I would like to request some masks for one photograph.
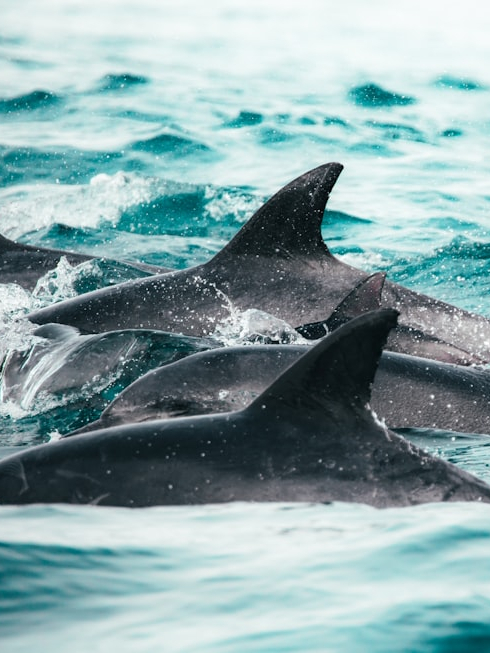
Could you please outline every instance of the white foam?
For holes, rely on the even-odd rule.
[[[35,338],[33,333],[37,326],[26,320],[25,316],[29,311],[33,309],[34,304],[31,294],[16,284],[0,284],[0,362],[4,360],[10,350],[25,351],[30,347]]]
[[[76,228],[95,228],[105,221],[116,226],[123,212],[131,207],[146,203],[159,196],[176,193],[185,185],[166,181],[153,177],[143,177],[133,173],[119,171],[112,175],[103,173],[94,176],[87,185],[44,184],[5,190],[0,195],[2,199],[2,233],[12,239],[18,239],[22,234],[48,227],[54,224],[63,224]]]
[[[228,220],[231,214],[237,222],[242,223],[246,222],[260,206],[263,202],[260,198],[235,191],[217,188],[213,186],[206,186],[205,191],[205,198],[207,201],[205,211],[209,217],[217,222],[223,221],[224,219]]]
[[[45,306],[51,303],[74,297],[77,293],[74,288],[74,282],[78,278],[80,266],[72,266],[68,261],[66,257],[62,255],[55,269],[49,271],[38,280],[32,294],[33,301],[37,307]]]
[[[249,309],[242,311],[235,307],[231,307],[229,316],[220,322],[212,335],[223,344],[228,346],[245,344],[249,345],[258,344],[310,344],[294,328],[285,321],[258,309]]]
[[[392,262],[376,252],[366,252],[360,253],[354,252],[350,252],[340,255],[336,255],[337,258],[346,264],[363,269],[370,270],[388,269],[392,263]]]

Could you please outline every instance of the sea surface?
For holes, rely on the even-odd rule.
[[[25,243],[181,269],[207,260],[227,242],[266,199],[294,177],[331,160],[346,166],[331,196],[322,235],[335,255],[367,271],[386,270],[393,280],[490,317],[490,9],[481,0],[464,2],[363,0],[280,0],[137,0],[0,0],[0,234]],[[429,505],[380,511],[363,505],[239,504],[130,510],[56,505],[0,508],[0,649],[2,653],[169,652],[410,652],[465,653],[490,651],[490,506],[478,504]],[[35,379],[26,379],[20,393],[3,391],[0,406],[0,457],[47,440],[95,417],[118,391],[145,368],[124,361],[111,375],[64,395],[37,392],[56,361],[47,353]],[[28,310],[134,274],[124,263],[115,279],[94,263],[73,268],[64,260],[31,293],[13,284],[0,285],[0,357],[28,354],[36,340],[25,317]],[[439,431],[406,432],[418,444],[490,482],[490,437]],[[192,351],[192,342],[166,347],[145,340],[145,366]]]

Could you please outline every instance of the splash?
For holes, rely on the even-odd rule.
[[[122,338],[122,343],[115,342],[113,347],[101,352],[98,346],[103,337],[81,336],[76,329],[62,327],[62,333],[54,337],[36,337],[29,348],[23,351],[13,350],[9,351],[5,359],[0,380],[0,400],[2,408],[2,414],[21,417],[46,413],[60,407],[91,400],[113,387],[124,374],[131,361],[133,352],[140,353],[134,337]],[[99,364],[97,360],[104,358],[101,354],[106,353],[106,360]]]
[[[312,344],[305,339],[290,325],[285,321],[275,317],[260,309],[249,309],[242,311],[230,305],[230,315],[217,325],[213,337],[226,346],[239,345],[270,344]]]
[[[257,309],[247,309],[243,311],[234,305],[230,298],[212,282],[196,274],[193,279],[194,284],[201,289],[202,295],[214,296],[221,301],[221,307],[227,313],[223,319],[213,319],[208,320],[215,324],[214,330],[208,334],[210,338],[225,346],[248,344],[312,344],[306,340],[288,323],[264,311]]]
[[[311,344],[311,342],[305,339],[290,325],[285,321],[259,309],[250,309],[242,310],[235,306],[229,297],[213,283],[199,276],[194,276],[194,283],[202,289],[203,294],[215,294],[222,302],[221,306],[227,313],[226,317],[215,321],[215,330],[208,335],[223,346],[263,344]]]
[[[3,365],[0,386],[0,399],[2,403],[16,404],[24,411],[32,411],[35,398],[41,387],[45,384],[47,379],[56,375],[63,365],[68,355],[73,349],[77,333],[74,329],[70,335],[55,341],[34,335],[31,340],[30,347],[22,349],[11,348],[6,355]],[[49,410],[54,407],[54,403],[44,401],[42,410]]]
[[[24,351],[28,349],[35,340],[33,333],[36,326],[26,320],[24,316],[33,308],[33,300],[31,294],[16,284],[2,284],[0,287],[0,361],[4,360],[10,350],[14,349],[20,351]]]
[[[24,190],[8,189],[1,193],[3,202],[2,225],[2,233],[15,240],[26,233],[49,227],[55,224],[63,224],[77,228],[96,228],[105,222],[116,227],[122,214],[131,207],[150,202],[158,195],[168,193],[169,182],[153,177],[142,177],[137,174],[119,171],[112,175],[101,173],[92,177],[89,183],[84,185],[62,184],[57,179],[57,184],[39,184],[35,187],[30,188],[27,197]]]
[[[72,266],[68,261],[66,257],[62,255],[55,269],[48,272],[42,277],[38,281],[33,291],[32,296],[35,306],[40,308],[51,303],[74,297],[77,293],[74,288],[74,283],[79,275],[79,268],[82,266]]]
[[[205,214],[215,222],[235,223],[242,224],[246,222],[250,217],[260,206],[263,203],[264,199],[243,191],[243,189],[219,188],[212,186],[206,186],[204,197],[206,201],[205,208]]]
[[[39,327],[28,320],[26,316],[30,312],[54,302],[70,298],[77,294],[74,285],[87,266],[85,263],[78,266],[71,266],[65,257],[61,257],[57,267],[40,278],[32,294],[15,284],[0,284],[0,359],[1,363],[0,382],[0,414],[20,419],[29,413],[44,412],[51,409],[60,403],[58,399],[42,397],[35,405],[35,399],[46,380],[55,376],[77,344],[78,331],[67,327],[68,334],[55,343],[37,335]],[[9,376],[14,367],[19,367],[22,372],[14,383]]]

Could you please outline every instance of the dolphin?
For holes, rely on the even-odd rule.
[[[329,317],[325,320],[296,327],[296,331],[307,340],[315,340],[334,330],[351,319],[365,312],[381,308],[383,304],[383,290],[386,280],[386,273],[377,272],[361,280],[338,305]],[[461,365],[475,364],[483,362],[481,358],[474,354],[470,358],[467,352],[452,344],[448,343],[436,336],[421,331],[415,328],[398,324],[390,333],[386,348],[395,352],[408,352],[419,357],[432,358],[439,361]]]
[[[85,254],[60,250],[27,245],[18,243],[0,235],[0,283],[14,283],[30,291],[34,290],[39,279],[57,266],[62,256],[72,265],[77,265],[93,260],[100,261],[106,271],[116,275],[116,278],[140,277],[152,274],[169,272],[170,269],[138,262],[116,261],[104,258],[99,258]]]
[[[245,408],[281,373],[307,352],[309,345],[257,345],[229,347],[200,352],[148,372],[125,388],[104,410],[98,420],[77,430],[75,434],[122,424],[192,415],[226,412]],[[372,390],[371,405],[374,411],[385,420],[390,428],[428,428],[490,435],[490,370],[473,367],[463,367],[385,351],[381,357]]]
[[[31,313],[29,318],[36,323],[59,322],[71,325],[87,333],[127,328],[151,328],[197,336],[207,336],[235,310],[260,309],[284,320],[294,327],[323,320],[356,285],[368,276],[366,272],[345,264],[332,256],[322,238],[321,227],[326,203],[343,166],[334,162],[318,167],[302,175],[288,184],[263,205],[224,248],[205,264],[187,269],[135,280],[87,293]],[[382,306],[396,308],[400,314],[400,325],[457,348],[464,353],[466,364],[490,361],[490,320],[386,280],[383,288]],[[436,359],[438,354],[427,347],[424,355]],[[417,355],[418,349],[408,346],[403,352]]]
[[[362,315],[336,330],[309,350],[273,382],[245,409],[228,413],[154,421],[99,430],[27,449],[0,462],[0,504],[53,503],[82,503],[134,507],[218,503],[234,501],[338,501],[359,502],[378,507],[404,506],[437,501],[490,501],[490,486],[451,464],[428,454],[386,428],[369,409],[370,389],[381,352],[389,331],[396,323],[397,311],[386,309]]]
[[[29,411],[39,396],[45,399],[48,394],[55,395],[58,401],[64,402],[75,397],[91,395],[95,392],[100,392],[108,386],[124,387],[148,370],[196,352],[219,346],[212,340],[150,330],[121,330],[81,336],[75,328],[58,324],[48,324],[37,328],[33,333],[33,345],[24,351],[11,350],[1,364],[0,381],[0,401],[12,401]],[[49,406],[52,402],[44,402]]]

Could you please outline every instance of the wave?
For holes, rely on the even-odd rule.
[[[90,179],[90,183],[83,185],[39,185],[30,189],[26,197],[25,186],[17,191],[3,191],[2,229],[4,235],[27,244],[91,254],[97,257],[106,256],[112,258],[147,262],[166,267],[185,267],[205,260],[227,242],[261,205],[265,198],[240,187],[221,187],[208,184],[188,184],[119,171],[115,175],[100,174]]]
[[[259,128],[259,143],[264,147],[274,147],[286,145],[293,147],[304,147],[316,143],[323,145],[334,145],[336,141],[327,137],[318,131],[305,131],[304,129],[296,128],[285,129],[284,127],[271,125]]]
[[[259,124],[263,122],[264,118],[263,114],[258,112],[242,110],[236,117],[224,123],[224,127],[237,128],[254,126]]]
[[[374,83],[369,83],[354,87],[349,91],[348,96],[351,102],[356,105],[364,107],[382,107],[403,106],[413,104],[417,101],[415,98],[405,94],[401,94],[386,90]]]
[[[463,91],[474,91],[483,90],[487,87],[482,83],[469,78],[456,76],[447,74],[443,74],[434,80],[434,85],[442,88]]]
[[[150,82],[147,77],[130,73],[108,73],[99,81],[98,90],[103,92],[112,91],[122,91],[136,86],[144,85]]]
[[[102,170],[109,172],[115,172],[122,167],[120,162],[123,157],[121,152],[81,150],[69,147],[40,149],[31,147],[17,147],[0,145],[0,184],[4,186],[22,183],[45,181],[68,184],[82,183],[87,181]]]
[[[10,114],[48,109],[52,107],[57,106],[63,101],[63,97],[52,92],[44,90],[35,90],[31,92],[11,98],[6,98],[0,99],[0,113],[5,114]]]
[[[449,128],[442,130],[439,134],[441,137],[446,138],[456,138],[464,135],[464,131],[462,129],[456,128]]]
[[[143,510],[51,505],[3,508],[0,547],[2,590],[0,597],[0,634],[7,650],[30,651],[41,641],[43,650],[64,651],[68,640],[74,653],[89,650],[160,651],[165,640],[165,651],[323,651],[432,651],[458,653],[487,650],[490,639],[488,619],[488,505],[436,504],[381,512],[356,504],[238,504],[157,508]]]
[[[291,127],[305,127],[318,125],[327,126],[336,126],[351,129],[350,122],[339,116],[331,115],[325,116],[319,113],[315,115],[287,113],[273,114],[268,115],[257,111],[241,110],[236,117],[223,121],[223,128],[232,128],[236,129],[246,127],[251,127],[267,123],[267,128],[275,130],[284,130],[284,126]]]
[[[171,154],[181,156],[198,153],[211,153],[213,150],[205,144],[193,139],[170,133],[164,133],[156,136],[141,140],[134,141],[130,144],[130,148],[137,151],[141,151],[157,155],[166,154]]]
[[[165,188],[165,182],[157,179],[119,171],[112,174],[103,173],[93,176],[87,175],[86,184],[80,179],[77,185],[60,181],[56,184],[40,183],[30,186],[26,184],[17,189],[7,189],[2,192],[2,234],[17,240],[21,235],[50,227],[56,224],[83,229],[95,228],[109,224],[115,227],[124,209],[150,200],[159,191],[153,190],[161,184]],[[69,235],[74,245],[79,245],[76,234],[67,232],[63,234],[60,226],[52,242],[48,243],[49,238],[43,245],[67,249],[65,236]],[[100,242],[107,234],[102,234],[101,238],[90,241],[90,245]],[[47,165],[45,157],[40,157],[40,162]],[[42,244],[34,240],[31,244]],[[84,239],[89,236],[85,234]]]
[[[162,184],[159,188],[155,187],[155,193],[146,201],[130,207],[123,211],[117,225],[117,229],[148,235],[171,235],[192,238],[210,238],[216,240],[228,240],[254,212],[260,205],[262,200],[240,188],[222,188],[209,185]]]
[[[330,115],[323,118],[323,124],[327,126],[338,126],[350,129],[351,127],[349,122],[338,116],[334,116]]]
[[[0,145],[0,185],[4,187],[10,185],[46,181],[65,184],[85,183],[98,174],[113,174],[122,170],[128,172],[143,172],[148,169],[155,170],[155,161],[162,159],[195,156],[206,161],[215,161],[219,156],[216,150],[197,140],[172,133],[164,133],[156,136],[131,142],[127,147],[113,150],[95,150],[75,148],[67,145],[49,146],[43,149],[27,146]]]
[[[394,140],[400,139],[414,141],[422,143],[427,143],[428,139],[423,132],[419,129],[410,125],[399,123],[368,121],[365,124],[370,128],[379,132],[383,138]]]
[[[393,281],[415,288],[440,299],[479,313],[488,314],[488,307],[484,306],[483,301],[490,291],[490,244],[477,241],[472,241],[463,236],[458,236],[446,245],[426,253],[407,258],[398,259],[390,266],[389,275]]]
[[[490,264],[490,243],[471,240],[463,236],[458,236],[451,241],[447,246],[436,249],[436,254],[438,258],[457,259],[484,260]]]

